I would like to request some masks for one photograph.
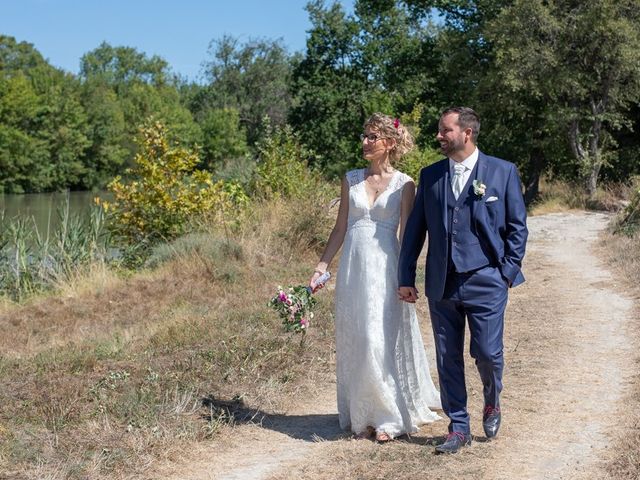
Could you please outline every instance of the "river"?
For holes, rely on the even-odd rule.
[[[88,215],[94,199],[97,196],[103,197],[108,194],[104,192],[85,192],[67,192],[24,194],[0,194],[0,212],[4,212],[5,219],[20,218],[32,218],[39,232],[45,235],[59,224],[59,209],[66,209],[68,205],[70,215]]]

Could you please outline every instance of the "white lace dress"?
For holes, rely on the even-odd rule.
[[[399,253],[398,229],[400,218],[402,188],[410,177],[396,170],[387,188],[370,207],[364,183],[364,169],[348,171],[349,195],[348,229],[344,241],[336,282],[336,334],[337,396],[340,427],[358,433],[364,432],[368,425],[393,436],[416,432],[419,425],[441,418],[429,408],[441,408],[440,397],[430,376],[428,363],[414,306],[397,299],[397,265]]]

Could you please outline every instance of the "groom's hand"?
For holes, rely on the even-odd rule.
[[[403,286],[398,288],[398,296],[400,300],[410,303],[415,303],[418,298],[418,292],[416,288]]]

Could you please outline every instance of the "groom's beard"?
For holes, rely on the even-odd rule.
[[[448,141],[440,141],[440,149],[441,153],[450,158],[454,153],[462,151],[465,149],[465,144],[463,139],[455,139]]]

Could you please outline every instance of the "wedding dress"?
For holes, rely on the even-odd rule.
[[[365,186],[365,169],[348,171],[349,197],[348,229],[344,241],[336,282],[336,338],[337,394],[340,427],[358,433],[365,432],[368,425],[393,437],[407,433],[415,433],[419,425],[441,418],[429,408],[441,408],[440,398],[432,380],[414,306],[399,300],[397,296],[397,264],[399,253],[398,228],[400,219],[402,188],[410,177],[396,170],[386,190],[370,205]]]

